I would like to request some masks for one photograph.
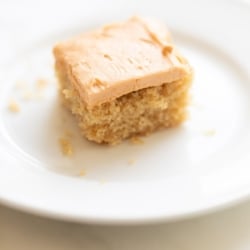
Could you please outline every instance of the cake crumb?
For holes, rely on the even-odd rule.
[[[21,81],[17,81],[15,85],[15,88],[19,90],[22,89],[24,89],[27,85],[27,83],[23,81],[19,80]]]
[[[61,137],[63,138],[59,138],[59,142],[61,149],[61,153],[62,151],[63,155],[68,156],[72,156],[73,154],[73,148],[71,142],[70,143],[69,139],[65,138]]]
[[[196,101],[191,97],[190,96],[190,101],[189,102],[190,106],[191,106],[198,110],[203,111],[204,109],[204,105],[203,105],[200,103]]]
[[[185,115],[185,119],[186,121],[191,120],[191,113],[189,111],[188,109]]]
[[[135,145],[140,145],[144,144],[144,142],[141,138],[137,137],[132,137],[130,140],[131,143]]]
[[[20,112],[20,107],[17,102],[16,102],[12,100],[12,102],[11,100],[8,106],[9,111],[14,112],[12,113],[16,113]]]
[[[102,185],[106,184],[108,182],[104,180],[101,180],[98,182]]]
[[[39,91],[40,92],[36,91],[26,90],[23,94],[22,98],[24,98],[22,99],[28,101],[33,100],[42,100],[44,97],[44,95]]]
[[[203,134],[206,136],[214,136],[216,134],[216,130],[214,129],[210,129],[203,131]]]
[[[37,92],[39,93],[35,93],[35,99],[38,100],[43,100],[45,97],[43,93]]]
[[[41,90],[45,88],[46,86],[47,88],[48,82],[49,81],[43,78],[41,78],[37,80],[36,83],[37,88]]]
[[[86,171],[82,169],[79,173],[79,176],[82,177],[86,175]]]
[[[128,165],[130,165],[130,166],[135,164],[136,160],[135,159],[132,159],[128,160]]]
[[[66,129],[64,132],[65,137],[69,138],[73,138],[73,132],[69,130]]]
[[[30,100],[34,99],[34,93],[33,93],[30,91],[26,91],[23,95],[23,99],[26,100]]]

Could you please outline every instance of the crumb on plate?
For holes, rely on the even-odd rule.
[[[86,175],[86,171],[82,169],[81,171],[80,169],[79,176],[82,177]]]
[[[128,165],[134,165],[136,161],[135,159],[129,159],[128,161]]]
[[[208,136],[214,136],[216,134],[216,130],[214,129],[207,129],[209,130],[204,130],[203,133],[203,135]]]
[[[24,92],[23,97],[24,100],[31,100],[35,98],[35,97],[34,93],[28,90]]]
[[[144,141],[139,137],[132,137],[130,140],[131,143],[135,145],[140,145],[144,144]]]
[[[202,111],[204,109],[204,105],[203,105],[200,103],[196,101],[192,98],[190,102],[190,106],[191,106],[197,109]]]
[[[99,183],[99,184],[103,185],[107,183],[108,182],[104,180],[100,180]]]
[[[191,114],[188,109],[186,112],[186,121],[191,120]]]
[[[19,81],[16,82],[15,87],[16,89],[21,90],[19,89],[24,89],[27,85],[28,84],[24,81],[19,80]]]
[[[8,107],[9,111],[14,112],[12,113],[16,113],[20,112],[20,107],[18,103],[12,100],[11,102],[10,100]]]
[[[61,137],[60,139],[59,137],[59,142],[61,149],[61,153],[62,151],[63,155],[68,156],[72,156],[73,154],[73,147],[69,139],[67,138],[65,138]]]
[[[36,87],[41,90],[43,90],[46,86],[47,88],[48,82],[48,80],[43,78],[39,78],[36,82]]]
[[[73,132],[67,129],[64,131],[64,136],[68,138],[73,138]]]

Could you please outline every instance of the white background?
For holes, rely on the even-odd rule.
[[[220,212],[202,217],[180,222],[151,226],[119,227],[83,225],[79,224],[62,222],[45,219],[25,214],[0,206],[0,249],[5,250],[94,250],[250,250],[250,201],[239,206]]]

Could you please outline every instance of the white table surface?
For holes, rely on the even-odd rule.
[[[158,225],[142,226],[96,226],[64,222],[38,217],[13,210],[0,205],[0,250],[7,250],[70,250],[86,249],[89,250],[250,250],[250,200],[234,207],[215,213],[179,222]]]

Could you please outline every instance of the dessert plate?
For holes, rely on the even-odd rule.
[[[205,1],[195,0],[159,1],[121,1],[100,1],[94,0],[85,5],[80,1],[72,1],[68,3],[44,1],[42,5],[29,1],[19,6],[19,2],[0,3],[1,20],[0,25],[1,42],[0,122],[0,202],[9,206],[40,215],[67,220],[92,223],[123,224],[132,224],[175,220],[205,213],[242,200],[250,195],[250,61],[249,51],[250,37],[249,29],[250,17],[250,7],[246,2],[234,1]],[[158,132],[133,142],[127,141],[114,147],[97,145],[82,138],[73,118],[61,107],[53,71],[52,47],[58,41],[108,22],[127,18],[134,14],[155,17],[165,22],[171,30],[176,42],[195,70],[195,75],[189,108],[189,119],[180,127]],[[74,151],[72,156],[63,155],[62,139]],[[16,15],[12,15],[13,8],[22,8]]]

